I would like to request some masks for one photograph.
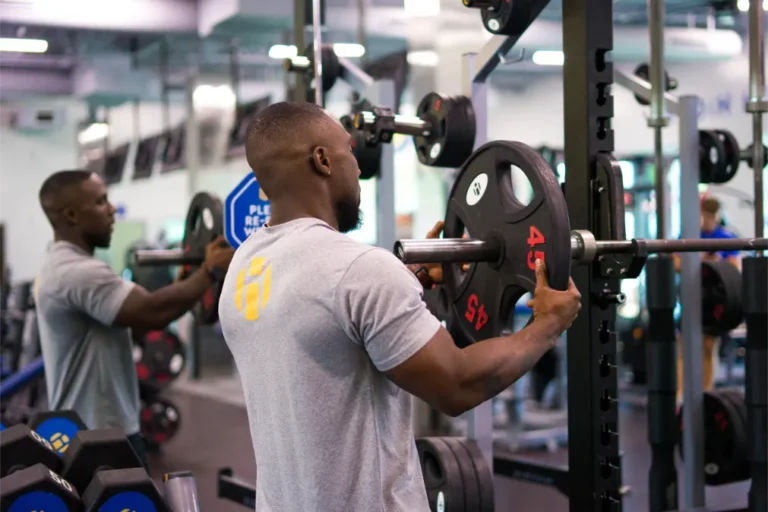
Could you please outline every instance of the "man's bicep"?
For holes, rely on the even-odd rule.
[[[135,284],[121,278],[105,263],[96,259],[81,261],[68,266],[62,278],[64,294],[72,305],[105,325],[112,325],[120,310],[130,293],[135,288]]]
[[[392,255],[380,250],[372,250],[355,260],[340,283],[337,293],[344,316],[343,322],[350,322],[348,328],[366,350],[375,366],[381,371],[386,371],[404,362],[429,342],[441,326],[440,322],[428,311],[422,299],[423,291],[417,280],[403,264]]]
[[[425,345],[410,357],[396,366],[384,372],[387,377],[399,387],[428,403],[439,410],[450,410],[450,405],[455,388],[459,381],[461,350],[457,348],[449,332],[441,325],[437,331]]]

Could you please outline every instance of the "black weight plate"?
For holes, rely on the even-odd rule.
[[[746,156],[745,160],[750,168],[754,169],[753,162],[752,153],[752,149],[754,145],[753,143],[745,148],[745,152]],[[768,146],[763,145],[763,170],[768,166]]]
[[[416,446],[427,494],[429,504],[431,512],[461,512],[465,511],[464,502],[464,485],[459,465],[454,454],[442,438],[436,437],[416,439]]]
[[[641,63],[635,68],[634,75],[650,83],[650,74],[649,65],[646,63]],[[665,91],[669,91],[673,88],[668,74],[665,69],[664,74]],[[646,99],[636,95],[635,96],[636,101],[641,105],[646,106],[651,104]]]
[[[743,313],[741,297],[742,276],[740,271],[728,261],[712,261],[710,262],[702,262],[701,274],[702,290],[702,328],[705,333],[716,336],[724,334],[736,328],[743,320]]]
[[[496,241],[502,248],[502,257],[498,263],[471,263],[465,275],[460,264],[444,264],[445,288],[452,306],[452,333],[459,346],[498,336],[507,323],[519,298],[535,288],[535,262],[537,258],[546,261],[549,285],[558,290],[566,290],[569,281],[571,258],[569,217],[564,197],[554,174],[540,155],[532,148],[520,142],[495,141],[478,148],[466,162],[459,173],[449,196],[445,221],[444,238],[461,238],[467,229],[470,238]],[[523,183],[526,177],[530,185],[530,199],[525,197]]]
[[[723,143],[725,154],[725,165],[723,174],[715,174],[713,183],[721,184],[730,181],[735,175],[740,165],[741,159],[740,147],[737,139],[730,131],[724,130],[716,130],[715,133],[717,133]]]
[[[518,37],[526,30],[532,21],[536,19],[547,4],[546,2],[525,2],[504,0],[497,2],[493,8],[489,7],[485,7],[481,9],[481,15],[484,27],[493,34],[506,35]],[[474,2],[467,0],[463,0],[464,5],[471,7]]]
[[[736,433],[735,444],[735,448],[736,456],[742,459],[740,470],[737,474],[740,481],[746,480],[751,477],[751,468],[748,457],[749,453],[748,432],[748,421],[746,405],[744,396],[739,390],[732,388],[726,388],[717,390],[724,400],[728,400],[736,413],[734,420],[734,432]]]
[[[494,484],[493,475],[489,465],[476,442],[474,440],[466,438],[457,438],[460,443],[467,453],[473,465],[475,475],[478,485],[479,504],[477,510],[480,512],[493,512],[495,507],[494,488]]]
[[[220,200],[212,194],[204,192],[198,192],[193,198],[188,209],[182,246],[185,252],[201,259],[205,258],[207,244],[224,234],[223,217],[223,206]],[[198,321],[203,324],[212,324],[218,320],[218,304],[224,279],[219,279],[206,293],[201,301],[193,308],[193,312]],[[192,268],[191,273],[196,269]]]
[[[180,426],[180,414],[175,405],[168,401],[160,398],[155,398],[141,406],[140,418],[141,432],[144,438],[151,443],[158,445],[167,442],[175,436]]]
[[[726,164],[726,156],[724,144],[718,135],[715,131],[699,130],[699,162],[700,170],[699,183],[713,183],[717,176],[725,174]]]
[[[443,440],[453,453],[458,463],[464,485],[464,500],[465,506],[464,510],[469,511],[480,511],[480,493],[477,478],[472,460],[469,454],[464,448],[459,437],[442,437]]]
[[[746,162],[750,169],[754,169],[756,167],[752,163],[752,148],[755,144],[751,144],[744,149],[744,154],[745,156],[744,161]],[[763,170],[768,166],[768,146],[763,145]]]
[[[381,154],[382,150],[380,144],[367,144],[366,135],[364,131],[355,129],[353,120],[351,116],[341,116],[340,121],[345,129],[351,136],[351,145],[360,170],[360,180],[367,180],[376,177],[380,174],[381,166]]]
[[[134,356],[139,382],[156,390],[165,387],[177,378],[181,373],[185,365],[185,357],[184,346],[176,335],[167,330],[154,330],[145,334],[134,347]]]
[[[718,389],[704,393],[704,462],[705,484],[712,486],[721,485],[736,482],[741,478],[743,459],[739,457],[739,449],[736,439],[737,435],[736,426],[738,413],[731,404],[729,400],[722,397]],[[681,406],[678,413],[679,433],[678,444],[681,456],[684,457],[682,435],[684,426],[682,420],[683,410]]]
[[[426,95],[421,101],[416,110],[416,115],[430,126],[429,135],[425,136],[414,136],[414,142],[419,160],[424,165],[436,167],[460,167],[471,154],[474,146],[476,127],[475,114],[469,99],[463,96],[447,97],[434,92]]]
[[[635,68],[634,75],[648,82],[649,82],[649,65],[646,63],[641,63]],[[635,99],[640,105],[647,106],[650,104],[646,99],[636,94],[634,95]]]
[[[424,291],[423,299],[426,304],[429,311],[437,318],[441,321],[449,325],[451,318],[451,309],[449,300],[444,287],[442,286],[435,286],[432,288]]]
[[[321,66],[323,92],[328,92],[334,86],[336,81],[339,77],[341,72],[341,66],[332,44],[326,43],[321,43]],[[308,74],[311,78],[313,75],[313,65],[314,53],[313,44],[310,44],[305,51],[305,56],[310,60],[310,66],[307,71]]]

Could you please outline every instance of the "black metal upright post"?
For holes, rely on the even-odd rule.
[[[743,259],[743,292],[744,310],[747,329],[747,350],[745,366],[745,397],[748,417],[749,457],[752,480],[748,496],[749,512],[768,512],[768,299],[766,291],[768,280],[768,260],[763,251],[759,251],[755,256]],[[763,165],[768,157],[763,150],[764,124],[763,115],[768,113],[768,101],[765,94],[765,22],[763,2],[751,2],[749,10],[749,86],[750,96],[745,110],[752,115],[753,140],[752,151],[752,166],[754,170],[754,220],[755,238],[763,237],[765,228],[764,203]]]
[[[676,336],[674,318],[674,310],[676,302],[676,291],[674,286],[675,274],[673,259],[667,255],[649,259],[646,265],[646,276],[647,304],[649,312],[648,337],[646,348],[646,359],[648,363],[648,438],[652,455],[649,473],[649,512],[664,512],[678,509],[678,497],[677,474],[674,458],[674,450],[677,440],[678,427],[675,410],[676,382]],[[657,179],[662,179],[661,175],[657,169]]]
[[[308,22],[311,23],[312,18],[307,16],[307,6],[309,5],[311,14],[311,1],[305,0],[294,0],[294,15],[293,42],[297,49],[297,54],[302,55],[307,47],[306,40],[306,26]],[[301,73],[293,73],[293,79],[294,83],[293,88],[294,96],[292,101],[305,101],[309,96],[308,80],[305,74]]]
[[[649,473],[649,512],[663,512],[678,509],[677,475],[674,460],[674,449],[677,439],[677,430],[675,409],[676,375],[674,308],[676,303],[675,289],[670,284],[674,282],[674,259],[669,255],[661,255],[646,262],[647,302],[649,313],[649,331],[646,356],[648,363],[648,437],[652,455]],[[663,148],[663,129],[669,124],[664,97],[664,41],[665,11],[664,0],[648,0],[651,94],[650,101],[651,113],[647,120],[654,133],[654,156],[657,229],[657,239],[667,239],[667,191],[668,185]]]
[[[573,267],[572,277],[584,300],[584,308],[568,332],[568,379],[570,502],[570,512],[621,511],[621,468],[619,452],[616,357],[617,346],[615,329],[616,307],[600,300],[607,293],[619,293],[619,280],[600,275],[599,264]],[[613,67],[609,57],[613,44],[613,0],[570,0],[563,3],[564,95],[565,158],[567,176],[564,188],[572,229],[584,229],[597,232],[600,216],[596,185],[598,156],[614,151],[614,138],[611,125],[614,109],[610,88],[613,82]]]
[[[743,260],[743,290],[744,310],[747,330],[746,341],[745,382],[745,396],[748,413],[749,456],[752,480],[748,499],[750,512],[766,512],[768,508],[768,332],[768,300],[766,292],[766,283],[768,283],[768,257],[750,257]]]

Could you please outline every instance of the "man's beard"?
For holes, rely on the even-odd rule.
[[[335,206],[335,211],[340,233],[347,233],[359,228],[362,223],[362,213],[359,202],[338,201]]]
[[[84,242],[89,246],[95,248],[101,248],[106,249],[110,247],[111,241],[111,233],[109,234],[84,234],[83,237]]]

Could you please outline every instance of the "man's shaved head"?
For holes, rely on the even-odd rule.
[[[269,106],[255,115],[246,131],[246,158],[262,189],[271,202],[273,215],[278,223],[280,218],[317,217],[327,221],[343,232],[356,228],[360,221],[359,203],[360,199],[359,170],[350,145],[351,139],[339,121],[318,105],[306,102],[280,102]]]
[[[110,242],[115,209],[108,201],[106,187],[100,177],[91,171],[77,169],[59,171],[48,177],[43,183],[39,191],[40,204],[55,232],[58,239],[70,241],[91,250],[96,247],[108,247]]]

